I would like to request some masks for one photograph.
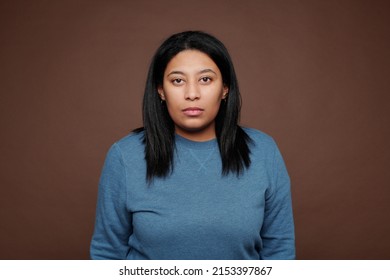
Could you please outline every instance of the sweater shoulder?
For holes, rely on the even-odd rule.
[[[257,129],[245,127],[241,128],[245,131],[252,141],[252,144],[256,147],[260,147],[263,149],[268,149],[272,150],[276,148],[276,143],[272,136],[271,136],[264,132]]]
[[[135,133],[137,132],[132,132],[118,140],[111,146],[109,150],[109,154],[113,153],[120,156],[125,163],[129,161],[139,160],[143,160],[144,156],[143,132]]]
[[[143,138],[144,134],[143,132],[135,133],[137,132],[132,132],[130,133],[117,141],[112,145],[116,145],[121,151],[136,149],[143,149]]]

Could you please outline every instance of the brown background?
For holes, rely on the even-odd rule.
[[[273,136],[279,144],[291,176],[296,228],[298,259],[390,259],[390,155],[389,104],[390,26],[388,1],[341,0],[321,1],[260,1],[6,1],[0,2],[0,94],[0,259],[84,259],[89,257],[89,244],[93,228],[98,180],[105,155],[110,145],[141,124],[141,102],[147,67],[156,48],[169,34],[189,29],[200,29],[214,34],[226,44],[234,60],[243,96],[242,124],[260,129]]]

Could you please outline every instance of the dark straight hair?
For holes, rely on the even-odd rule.
[[[148,72],[143,101],[143,121],[144,127],[134,130],[137,133],[144,132],[145,158],[147,165],[146,179],[149,183],[155,177],[166,177],[173,171],[174,165],[175,133],[175,125],[168,112],[165,102],[161,102],[158,92],[158,87],[163,85],[164,72],[170,60],[181,51],[188,50],[198,50],[209,56],[218,67],[221,72],[224,86],[228,86],[228,94],[226,100],[222,102],[215,120],[216,135],[222,162],[222,175],[227,175],[231,172],[238,176],[251,165],[249,144],[252,140],[238,124],[240,115],[241,99],[238,83],[231,58],[223,43],[211,35],[200,31],[188,31],[172,35],[158,48],[153,58]]]

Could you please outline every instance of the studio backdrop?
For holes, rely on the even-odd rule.
[[[142,124],[141,108],[143,92],[148,67],[155,50],[169,34],[187,30],[201,30],[211,33],[224,42],[231,53],[239,81],[243,100],[241,124],[262,130],[276,140],[283,155],[291,178],[296,231],[297,259],[390,259],[390,132],[389,79],[390,51],[388,1],[349,0],[313,1],[308,0],[192,1],[43,1],[22,1],[4,0],[0,7],[0,259],[87,259],[94,222],[98,181],[105,156],[110,145]]]

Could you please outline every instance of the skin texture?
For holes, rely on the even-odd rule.
[[[219,109],[221,102],[228,95],[228,88],[224,86],[222,76],[218,67],[210,57],[204,53],[196,50],[185,50],[174,56],[168,64],[164,72],[164,76],[163,85],[157,89],[161,99],[165,101],[170,115],[175,125],[175,132],[181,136],[194,141],[206,141],[215,138],[215,119]]]

